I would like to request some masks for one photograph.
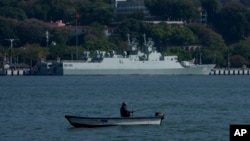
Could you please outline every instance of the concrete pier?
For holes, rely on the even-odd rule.
[[[213,69],[210,73],[210,75],[250,75],[250,69]]]
[[[7,69],[5,70],[1,70],[1,75],[6,76],[20,76],[27,75],[31,75],[31,70],[29,69]]]
[[[212,71],[211,69],[210,75],[250,75],[250,69],[213,69]],[[38,75],[35,72],[28,68],[26,69],[15,69],[11,70],[13,69],[0,70],[0,75],[5,76],[15,76],[32,75]]]

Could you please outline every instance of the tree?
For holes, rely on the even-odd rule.
[[[40,45],[36,44],[29,44],[25,45],[23,49],[24,49],[24,52],[25,60],[28,60],[29,63],[28,63],[31,67],[35,64],[36,64],[38,60],[42,58],[46,58],[46,57],[48,54],[48,50],[46,48],[42,48]]]
[[[152,15],[159,17],[164,18],[165,14],[170,12],[166,12],[166,9],[171,9],[167,7],[169,6],[167,5],[171,5],[167,3],[170,1],[168,0],[163,1],[165,0],[160,1],[164,3],[160,3],[159,0],[145,0],[145,4],[149,10]]]
[[[142,34],[144,34],[146,30],[147,31],[145,26],[143,22],[135,19],[125,19],[125,21],[124,19],[120,25],[119,24],[117,31],[116,29],[116,34],[122,38],[120,39],[127,40],[127,34],[129,34],[134,37],[138,39],[142,38]]]
[[[41,20],[45,21],[49,21],[50,19],[49,15],[48,14],[50,10],[50,7],[47,5],[39,4],[37,4],[33,6],[29,15],[30,17],[34,17]]]
[[[66,46],[56,45],[51,45],[53,46],[49,46],[49,53],[48,58],[56,60],[54,59],[58,59],[56,58],[59,57],[63,59],[64,59],[64,55],[66,50]]]
[[[17,0],[1,0],[0,3],[0,7],[7,6],[15,6],[17,2]]]
[[[74,6],[74,2],[73,1],[65,0],[51,0],[50,2],[50,6],[51,8],[48,14],[49,14],[48,16],[50,20],[58,21],[57,20],[69,21],[73,19],[75,19],[75,17],[74,16],[77,10],[76,9]]]
[[[19,20],[23,20],[27,19],[26,13],[21,9],[18,8],[5,6],[6,7],[0,7],[0,16],[6,17]]]
[[[97,50],[103,51],[105,51],[109,52],[107,51],[117,50],[114,44],[110,43],[108,40],[104,40],[105,39],[101,40],[98,40],[94,42],[95,41],[87,41],[85,45],[85,48],[88,48],[90,52],[91,51],[93,52]]]
[[[214,21],[215,16],[218,11],[219,11],[220,7],[220,2],[217,0],[201,0],[202,9],[203,7],[207,12],[207,22],[209,23],[213,23]]]
[[[172,26],[171,29],[171,36],[168,38],[170,38],[170,42],[175,45],[187,45],[194,44],[196,40],[196,38],[192,31],[188,28],[184,26]]]
[[[79,21],[83,24],[89,24],[97,22],[97,23],[105,25],[109,25],[111,22],[113,17],[114,17],[113,13],[113,9],[111,5],[108,3],[104,2],[100,0],[98,1],[82,1],[80,5],[79,4],[77,9],[80,15],[80,17]]]
[[[16,29],[19,23],[17,20],[7,18],[1,17],[0,18],[0,34],[1,32],[0,37],[1,43],[5,44],[4,43],[4,39],[15,38],[19,39],[18,38],[18,37]]]
[[[187,26],[193,31],[193,32],[197,37],[197,44],[200,44],[201,46],[201,52],[198,53],[202,53],[202,62],[206,64],[207,63],[216,63],[217,66],[223,66],[227,65],[226,62],[227,61],[224,54],[227,54],[228,50],[228,49],[221,35],[204,26],[200,24],[191,24]]]
[[[231,3],[227,5],[218,13],[215,26],[217,31],[220,33],[221,33],[225,40],[228,44],[237,42],[242,39],[249,36],[250,31],[249,28],[250,23],[249,19],[249,10],[248,10],[242,5],[238,3]]]
[[[248,65],[249,64],[247,60],[245,60],[247,59],[240,55],[234,55],[230,57],[230,62],[232,67],[239,68],[243,67],[243,65]]]
[[[50,30],[50,41],[53,41],[57,43],[55,44],[61,45],[63,46],[68,44],[71,38],[72,39],[74,37],[75,37],[73,32],[66,28],[53,28],[49,29],[51,28],[47,29]],[[44,39],[43,43],[45,43],[45,32],[44,35]],[[75,46],[75,41],[74,43]],[[75,40],[75,38],[73,39]]]
[[[166,46],[166,47],[170,44],[169,40],[170,42],[171,32],[172,34],[171,29],[171,27],[165,23],[160,23],[160,24],[152,26],[150,29],[150,35],[154,40],[155,41],[157,46]]]
[[[151,14],[164,20],[184,20],[189,21],[193,19],[196,19],[198,15],[197,5],[198,1],[182,0],[146,0],[145,3],[149,10]]]
[[[86,34],[84,36],[84,41],[96,41],[100,39],[106,38],[104,34],[105,27],[104,26],[99,24],[100,23],[92,23],[92,24],[88,26],[85,30],[86,30]]]
[[[142,11],[137,11],[133,13],[128,15],[127,18],[131,18],[139,20],[143,20],[144,19],[144,15]]]
[[[101,24],[106,25],[110,24],[111,21],[114,16],[113,13],[113,9],[111,5],[109,4],[107,4],[103,2],[98,2],[94,4],[92,8],[91,13],[92,13],[90,18],[92,19],[92,22],[97,22]]]
[[[227,66],[227,58],[225,58],[225,55],[227,51],[226,50],[222,51],[224,50],[206,50],[206,53],[205,53],[209,59],[207,59],[211,61],[207,63],[212,63],[217,65],[215,66],[220,68],[221,67]],[[203,63],[206,63],[207,62],[206,59],[203,59]]]
[[[32,44],[34,43],[38,43],[42,44],[46,42],[45,37],[45,32],[50,28],[46,24],[38,20],[34,19],[28,19],[30,20],[26,20],[20,24],[19,24],[17,28],[18,32],[18,37],[21,39],[19,39],[22,44],[28,43]]]
[[[4,60],[6,53],[5,49],[1,46],[0,47],[0,62],[4,62]],[[3,67],[3,63],[0,63],[0,69],[4,68]]]
[[[80,5],[82,6],[78,8],[77,11],[79,13],[80,17],[80,20],[79,18],[80,23],[85,24],[93,23],[92,22],[91,16],[92,12],[91,14],[91,9],[92,3],[88,1],[81,1],[85,3],[81,4],[78,4],[79,7]]]
[[[243,57],[244,58],[249,62],[250,58],[250,41],[241,41],[241,42],[234,44],[230,47],[231,51],[231,53],[235,55],[239,55]]]
[[[214,50],[207,48],[205,48],[201,47],[201,50],[198,55],[201,55],[202,63],[204,64],[208,64],[212,63],[217,65],[217,67],[220,66],[225,66],[226,64],[226,60],[224,56],[225,52],[224,54],[224,50]]]
[[[193,1],[187,0],[177,0],[172,7],[173,7],[172,15],[173,13],[172,17],[175,17],[175,19],[182,19],[180,20],[189,21],[187,22],[197,19],[199,14],[197,8],[194,3]]]
[[[202,45],[203,46],[208,47],[213,49],[220,48],[225,48],[226,46],[223,39],[221,35],[202,25],[198,24],[191,24],[187,26],[194,32],[194,34],[198,37],[198,41],[197,43]]]
[[[169,47],[171,48],[167,48],[163,53],[163,54],[172,55],[177,55],[178,57],[178,61],[190,60],[193,59],[192,56],[191,52],[185,51],[184,48],[180,47]]]
[[[250,7],[250,1],[248,0],[240,0],[241,3],[249,7]]]

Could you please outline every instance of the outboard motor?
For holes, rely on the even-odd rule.
[[[162,117],[160,118],[164,119],[164,114],[161,112],[156,112],[155,115],[157,117]]]

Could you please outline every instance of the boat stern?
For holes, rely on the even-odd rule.
[[[163,118],[164,120],[164,114],[161,112],[156,112],[155,115],[155,117],[160,117],[161,119],[161,123],[160,123],[161,125]]]

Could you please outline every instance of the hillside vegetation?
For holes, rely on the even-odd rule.
[[[143,22],[144,18],[140,12],[134,13],[119,21],[116,20],[113,7],[110,0],[0,0],[0,62],[3,62],[5,56],[8,55],[16,56],[12,62],[23,63],[32,66],[41,58],[54,59],[58,57],[62,59],[81,59],[84,50],[89,50],[93,52],[96,50],[103,50],[112,51],[110,50],[122,51],[127,49],[126,38],[128,33],[133,37],[137,38],[141,45],[143,44],[142,33],[150,37],[155,41],[157,49],[164,54],[174,54],[178,55],[180,60],[196,58],[196,61],[202,55],[202,63],[216,63],[218,67],[228,67],[228,61],[230,61],[230,67],[241,67],[244,65],[249,66],[250,54],[250,4],[249,0],[154,0],[145,0],[146,5],[155,20],[166,21],[184,21],[185,25],[170,25],[163,22],[158,24],[151,24]],[[77,36],[72,28],[57,28],[48,23],[59,21],[65,22],[67,27],[72,27],[76,26],[84,28],[84,33]],[[207,12],[207,19],[206,23],[200,23],[200,13],[203,9]],[[112,36],[105,36],[104,29],[112,29]],[[201,49],[186,49],[191,46],[201,46]],[[10,41],[5,39],[15,39],[13,42],[13,48],[10,48]],[[46,32],[48,32],[48,38],[46,38]]]

